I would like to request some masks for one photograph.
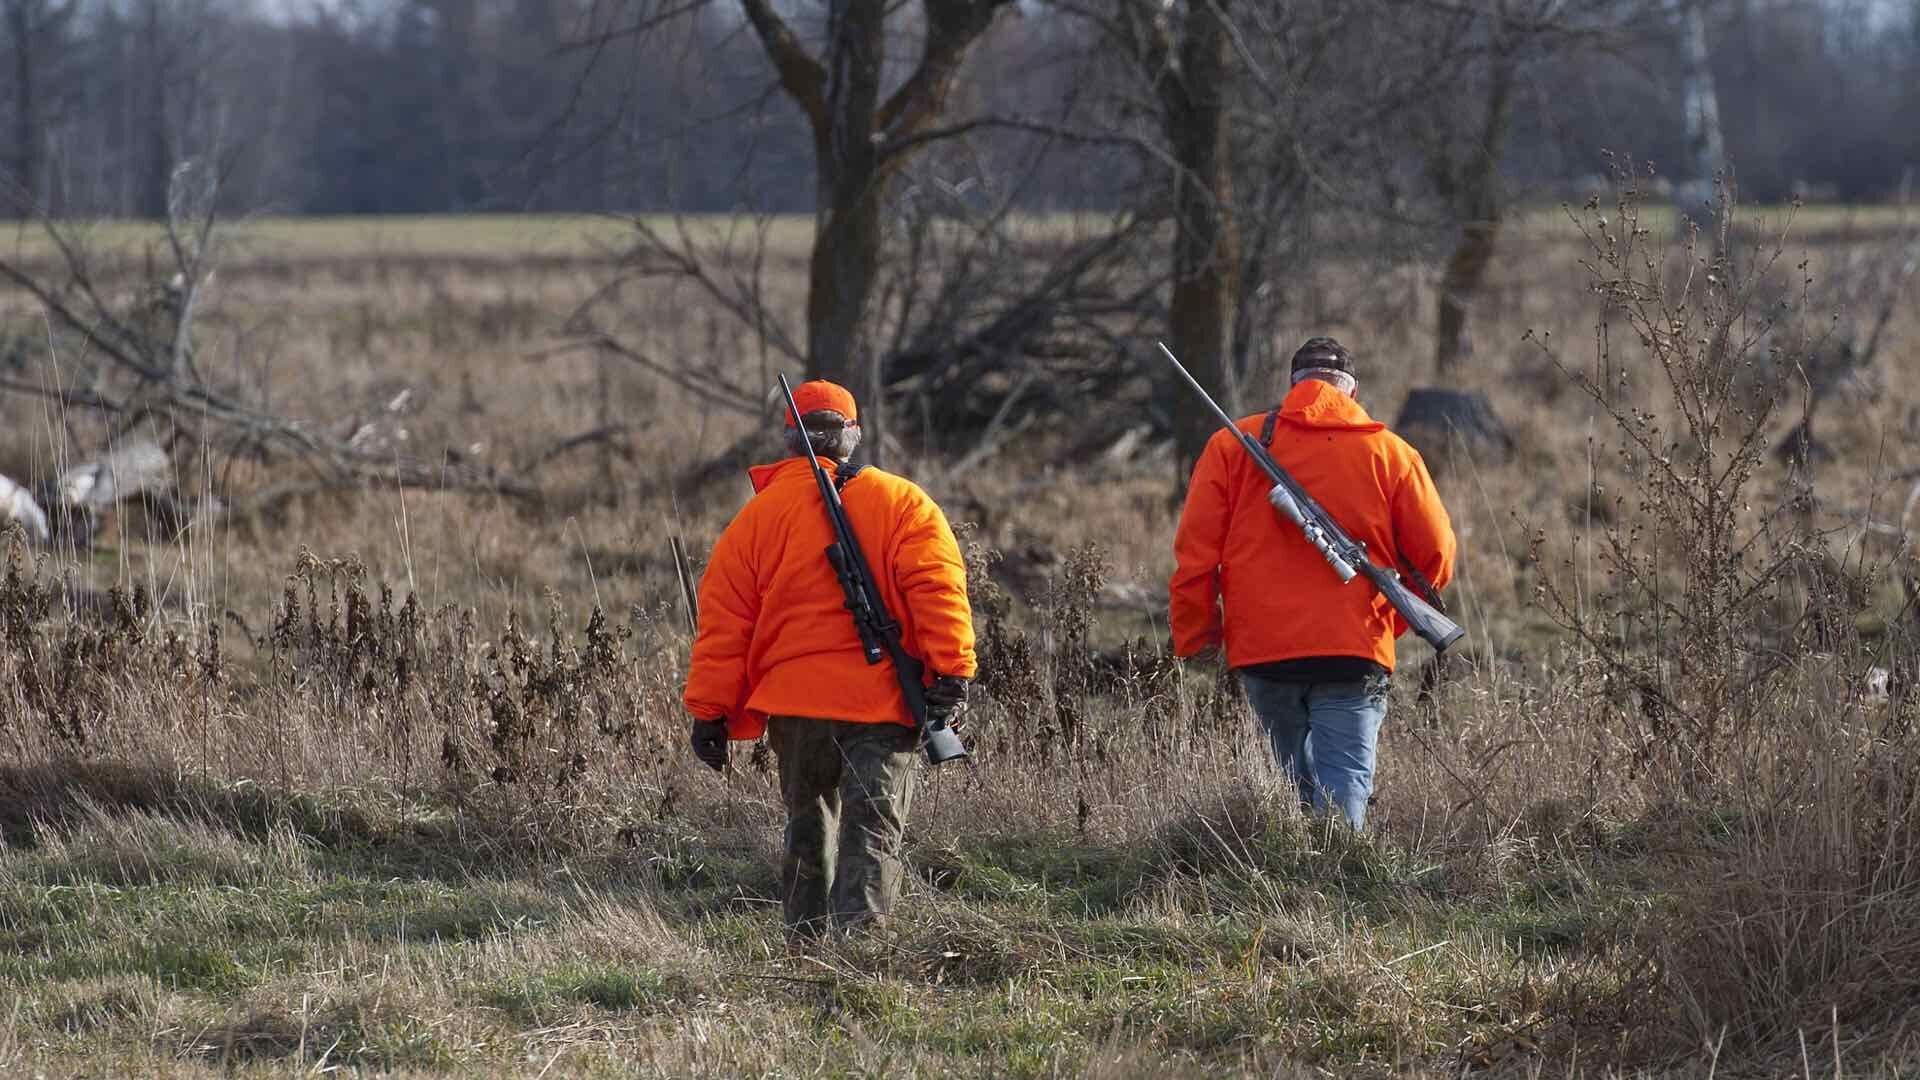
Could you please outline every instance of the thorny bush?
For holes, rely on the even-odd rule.
[[[1633,169],[1626,165],[1612,213],[1593,200],[1577,218],[1589,245],[1588,273],[1600,305],[1592,367],[1567,366],[1542,335],[1533,339],[1613,425],[1611,456],[1595,444],[1587,511],[1597,526],[1551,557],[1549,528],[1537,528],[1532,548],[1538,602],[1578,643],[1566,667],[1581,682],[1579,723],[1627,735],[1641,786],[1660,795],[1653,812],[1688,851],[1660,932],[1646,938],[1647,962],[1664,973],[1669,1000],[1704,1044],[1789,1049],[1804,1032],[1850,1027],[1886,1033],[1884,1018],[1912,1011],[1920,947],[1920,753],[1900,702],[1871,694],[1875,662],[1899,666],[1910,649],[1895,618],[1876,634],[1869,609],[1894,573],[1823,527],[1806,460],[1789,452],[1778,483],[1767,458],[1797,362],[1790,352],[1818,339],[1805,304],[1766,280],[1784,258],[1784,234],[1753,251],[1740,251],[1734,201],[1723,187],[1706,237],[1689,224],[1678,252],[1669,251],[1642,217]]]
[[[1627,162],[1618,168],[1619,194],[1610,209],[1593,198],[1575,219],[1587,241],[1589,286],[1599,303],[1591,365],[1566,362],[1545,335],[1528,336],[1613,425],[1614,445],[1592,440],[1586,512],[1595,528],[1573,531],[1555,560],[1548,526],[1535,525],[1531,560],[1539,570],[1535,596],[1546,612],[1584,646],[1596,709],[1619,722],[1634,742],[1636,764],[1679,792],[1710,792],[1751,730],[1792,702],[1796,666],[1811,656],[1863,656],[1851,631],[1883,568],[1853,564],[1816,522],[1814,494],[1795,472],[1783,490],[1766,491],[1769,441],[1790,392],[1791,357],[1776,355],[1807,339],[1797,322],[1808,314],[1771,283],[1785,254],[1784,233],[1749,253],[1735,224],[1735,203],[1724,186],[1706,232],[1689,220],[1676,252],[1644,220],[1636,183],[1648,179]],[[1853,663],[1855,699],[1867,671]]]

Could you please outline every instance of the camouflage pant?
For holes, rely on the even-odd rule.
[[[783,912],[788,929],[803,936],[817,936],[832,926],[862,926],[884,921],[899,889],[902,863],[900,851],[913,789],[916,741],[914,731],[902,725],[773,716],[769,722],[769,742],[777,756],[782,794],[788,815],[783,868]]]

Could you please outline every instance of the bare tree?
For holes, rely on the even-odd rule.
[[[1468,304],[1481,289],[1493,260],[1504,213],[1502,162],[1521,58],[1519,37],[1501,17],[1495,15],[1487,31],[1483,77],[1478,81],[1479,101],[1449,102],[1468,105],[1450,140],[1447,126],[1436,129],[1442,134],[1430,147],[1427,165],[1434,187],[1459,224],[1456,240],[1443,266],[1439,283],[1435,343],[1435,372],[1443,381],[1453,376],[1461,359],[1472,354],[1472,344],[1468,332]]]
[[[1445,386],[1413,388],[1395,424],[1429,450],[1457,445],[1505,453],[1512,441],[1483,392],[1456,387],[1474,350],[1470,314],[1494,263],[1508,210],[1505,159],[1514,106],[1522,82],[1539,66],[1574,52],[1619,49],[1648,27],[1665,25],[1669,12],[1659,0],[1502,0],[1461,4],[1446,0],[1423,0],[1417,25],[1438,50],[1455,59],[1455,76],[1444,91],[1440,87],[1416,116],[1427,181],[1453,237],[1439,277],[1435,322],[1434,373]]]
[[[188,142],[190,126],[199,119],[203,93],[209,73],[205,62],[217,33],[218,0],[138,0],[129,13],[133,62],[131,93],[133,124],[141,144],[135,210],[140,217],[165,220],[174,191],[174,175],[182,160],[193,152]]]
[[[1704,0],[1686,4],[1679,16],[1685,65],[1684,96],[1686,125],[1693,170],[1691,196],[1685,202],[1704,202],[1712,197],[1712,184],[1724,172],[1726,157],[1717,93],[1711,68]]]
[[[1422,116],[1428,134],[1421,141],[1429,181],[1447,219],[1453,222],[1454,240],[1441,274],[1436,322],[1435,372],[1443,381],[1457,376],[1459,364],[1473,353],[1468,314],[1493,262],[1507,211],[1505,160],[1514,107],[1523,81],[1537,68],[1576,51],[1603,52],[1620,49],[1646,28],[1668,25],[1668,12],[1658,0],[1488,0],[1461,5],[1448,0],[1426,0],[1418,23],[1436,48],[1455,58],[1452,86],[1434,95]]]
[[[1122,278],[1150,216],[1119,209],[1098,227],[1051,228],[1023,216],[1036,183],[1062,149],[1138,149],[1137,140],[1070,113],[988,111],[981,101],[957,102],[963,60],[1004,8],[1002,0],[928,3],[920,13],[834,1],[817,32],[769,7],[748,3],[748,30],[761,53],[773,59],[780,95],[799,106],[816,166],[814,227],[807,262],[807,300],[798,326],[768,296],[775,219],[765,214],[736,214],[723,223],[681,215],[668,223],[643,216],[633,219],[635,245],[622,271],[570,324],[583,339],[667,379],[709,405],[759,415],[771,362],[797,362],[813,373],[846,382],[861,395],[864,423],[902,405],[932,405],[870,434],[866,445],[876,452],[895,442],[887,427],[976,440],[977,452],[1038,411],[1072,406],[1122,343],[1113,328],[1162,309],[1154,286]],[[749,334],[762,370],[735,380],[704,357],[664,356],[646,341],[664,328],[628,324],[614,301],[637,278],[694,288]],[[918,44],[910,60],[888,67],[883,48],[900,35]],[[711,38],[690,43],[700,62],[725,60],[725,43]],[[739,444],[698,476],[711,475],[753,448]],[[1062,63],[1082,63],[1078,40],[1061,41]],[[720,96],[702,86],[698,99]]]
[[[1403,31],[1404,5],[1373,3],[1280,3],[1275,0],[1200,0],[1167,6],[1145,0],[1064,0],[1062,8],[1096,27],[1113,66],[1117,113],[1151,117],[1154,144],[1140,165],[1161,183],[1148,199],[1166,206],[1173,221],[1165,327],[1177,353],[1223,402],[1243,406],[1242,383],[1255,378],[1256,365],[1292,350],[1273,341],[1279,323],[1309,314],[1313,270],[1323,248],[1352,255],[1368,221],[1403,217],[1401,167],[1383,136],[1401,112],[1417,107],[1457,66],[1438,45]],[[1211,416],[1186,394],[1169,394],[1170,425],[1182,478],[1214,430]]]
[[[863,325],[878,273],[884,234],[882,208],[887,186],[912,157],[936,138],[950,92],[966,55],[1011,0],[922,0],[923,46],[917,68],[898,87],[883,95],[891,7],[882,0],[828,0],[825,39],[817,53],[810,51],[769,0],[744,0],[747,15],[786,91],[805,114],[814,139],[817,201],[807,309],[807,355],[811,372],[846,384],[872,406],[884,408]]]
[[[1168,329],[1173,348],[1203,385],[1223,396],[1229,382],[1238,296],[1239,236],[1235,213],[1229,115],[1235,53],[1228,0],[1193,0],[1168,6],[1146,0],[1120,0],[1119,24],[1130,52],[1147,73],[1160,104],[1160,117],[1171,152],[1174,235]],[[1173,397],[1176,473],[1182,484],[1217,426],[1210,412],[1189,394]]]

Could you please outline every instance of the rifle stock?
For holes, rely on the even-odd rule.
[[[1442,652],[1465,635],[1464,629],[1407,586],[1393,570],[1379,567],[1367,559],[1363,571],[1418,636],[1429,643],[1438,652]]]

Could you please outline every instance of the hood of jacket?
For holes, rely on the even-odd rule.
[[[1306,379],[1292,387],[1282,404],[1280,414],[1282,419],[1299,426],[1323,430],[1341,430],[1375,432],[1385,430],[1385,425],[1372,419],[1365,410],[1354,398],[1328,383],[1315,379]]]

